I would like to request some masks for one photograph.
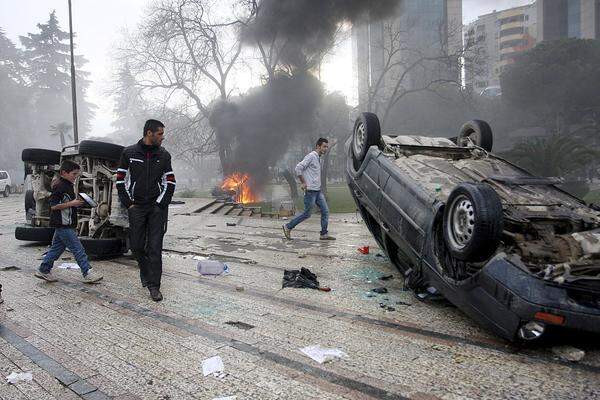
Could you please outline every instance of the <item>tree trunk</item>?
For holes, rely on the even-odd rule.
[[[290,171],[286,169],[282,172],[280,174],[287,182],[290,188],[290,191],[292,199],[295,203],[299,198],[298,187],[295,179],[293,175]]]

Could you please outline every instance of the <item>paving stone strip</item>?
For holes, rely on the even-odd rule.
[[[342,376],[336,373],[312,366],[260,348],[250,344],[213,332],[208,331],[185,321],[126,301],[121,300],[98,290],[86,287],[82,284],[63,280],[59,283],[95,296],[139,315],[154,319],[216,342],[227,345],[239,351],[262,358],[272,362],[346,388],[369,396],[376,399],[387,399],[408,400],[409,398],[353,379]]]
[[[410,400],[410,398],[397,393],[393,393],[375,386],[329,371],[265,350],[253,345],[210,331],[189,323],[182,319],[167,315],[123,300],[101,291],[93,289],[82,283],[62,279],[54,285],[63,285],[90,295],[141,316],[151,318],[188,332],[228,346],[245,353],[259,357],[279,365],[344,388],[351,391],[357,392],[375,399],[390,400]],[[36,360],[48,360],[43,362],[42,369],[46,365],[54,368],[48,372],[53,373],[60,371],[65,372],[65,382],[73,380],[72,384],[77,383],[80,378],[43,353],[23,339],[13,333],[10,337],[20,339],[23,348],[33,348],[31,353],[22,352],[29,357],[37,357],[33,360],[37,364]],[[30,268],[24,268],[17,272],[28,274],[35,270]],[[86,386],[74,386],[78,390],[85,390]],[[8,341],[12,343],[10,339],[5,339]],[[0,336],[4,337],[1,332]]]
[[[0,336],[28,358],[34,363],[56,378],[59,382],[79,396],[86,400],[99,399],[110,399],[107,395],[94,386],[47,355],[10,329],[6,325],[0,324]]]
[[[278,297],[252,288],[245,288],[243,293],[277,303],[287,305],[294,308],[301,308],[312,311],[333,315],[333,318],[354,320],[370,325],[387,328],[411,334],[415,334],[427,339],[440,340],[448,344],[460,344],[473,346],[489,350],[493,350],[523,358],[527,362],[534,361],[554,364],[568,367],[579,370],[596,373],[600,373],[600,366],[583,363],[574,363],[547,356],[526,353],[524,349],[518,348],[505,342],[482,338],[480,339],[467,338],[394,322],[371,318],[337,309],[328,307],[319,306],[285,298]],[[192,282],[202,285],[229,291],[236,291],[237,284],[232,284],[210,280],[201,280],[197,279]],[[188,276],[194,276],[181,272],[175,272],[169,271],[162,274],[175,278],[179,275]],[[130,266],[129,264],[113,260],[113,262]]]

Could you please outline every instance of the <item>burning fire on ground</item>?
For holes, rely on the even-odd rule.
[[[235,192],[233,195],[235,202],[244,204],[260,202],[259,196],[252,189],[252,179],[248,174],[236,172],[225,177],[221,186],[221,189],[226,191]]]

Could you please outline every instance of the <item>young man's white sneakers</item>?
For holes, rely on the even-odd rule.
[[[96,283],[103,279],[103,276],[95,273],[90,269],[87,274],[83,278],[83,282],[91,284]]]
[[[284,235],[287,240],[291,240],[291,230],[284,224],[283,226],[282,224],[282,230],[283,228]]]
[[[51,271],[47,273],[44,273],[38,270],[34,273],[34,276],[40,279],[42,279],[48,282],[55,282],[59,280],[53,275]]]

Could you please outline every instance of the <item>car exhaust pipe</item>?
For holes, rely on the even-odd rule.
[[[528,341],[532,341],[538,339],[544,333],[545,329],[545,324],[541,322],[535,321],[530,321],[521,326],[518,332],[518,336],[522,339]]]

